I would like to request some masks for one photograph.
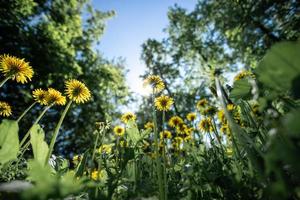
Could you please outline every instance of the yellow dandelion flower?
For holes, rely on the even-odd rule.
[[[217,110],[217,108],[213,106],[209,106],[208,108],[204,109],[201,110],[201,114],[205,115],[206,116],[212,116],[216,114]]]
[[[188,135],[192,135],[192,134],[194,130],[194,128],[192,127],[188,127],[185,129],[185,133]]]
[[[200,130],[206,132],[211,132],[212,130],[212,123],[210,118],[205,118],[201,120],[199,124],[199,126],[198,124]]]
[[[196,113],[192,112],[194,113],[188,113],[186,117],[189,121],[194,121],[196,118]]]
[[[177,138],[176,136],[173,140],[173,143],[175,143],[179,145],[182,143],[183,143],[183,139],[182,138],[177,136]]]
[[[122,148],[127,147],[128,147],[128,145],[127,141],[123,140],[121,140],[119,144],[120,144],[120,147],[124,147]]]
[[[100,146],[98,150],[99,154],[100,153],[110,154],[112,151],[113,144],[104,144]]]
[[[162,96],[155,98],[155,107],[160,111],[167,111],[171,109],[171,107],[173,104],[174,103],[173,98],[172,98],[168,96],[162,95]]]
[[[76,165],[82,160],[82,156],[80,155],[75,155],[72,159],[73,163]]]
[[[171,144],[173,149],[176,150],[180,149],[179,148],[179,144],[175,142],[174,142]]]
[[[105,170],[99,170],[101,171],[96,170],[92,171],[91,176],[91,177],[94,181],[98,181],[104,179],[105,179],[106,175],[106,174]]]
[[[226,150],[226,154],[228,157],[232,157],[233,153],[233,149],[228,147]]]
[[[205,106],[209,104],[208,103],[207,99],[202,99],[198,101],[196,107],[199,109],[203,109],[201,108],[207,107]]]
[[[178,124],[178,126],[176,128],[177,133],[181,134],[185,134],[188,128],[188,126],[186,124],[182,123]]]
[[[136,115],[131,112],[128,112],[124,114],[121,116],[121,121],[126,124],[131,120],[134,120],[132,121],[136,120]]]
[[[168,122],[168,125],[173,128],[176,128],[179,124],[183,123],[183,119],[178,116],[173,116],[173,118],[172,116]]]
[[[119,126],[115,126],[113,130],[115,134],[115,135],[119,136],[123,136],[125,132],[125,129],[123,127]]]
[[[235,106],[232,104],[227,104],[227,108],[229,112],[230,111],[234,110]]]
[[[32,95],[35,101],[42,105],[46,105],[47,103],[46,99],[47,93],[47,91],[40,89],[35,89],[32,93]]]
[[[12,110],[10,105],[8,103],[1,101],[0,102],[0,116],[7,117],[11,115],[12,114]]]
[[[192,139],[192,135],[187,135],[182,139],[186,142],[193,140]]]
[[[217,114],[219,120],[222,124],[226,124],[227,122],[225,115],[224,110],[219,110]]]
[[[162,131],[160,133],[160,138],[163,139],[168,139],[172,138],[172,135],[170,131],[166,130]]]
[[[223,133],[227,134],[229,128],[227,124],[225,124],[221,126],[220,131]]]
[[[5,77],[14,80],[19,83],[19,82],[23,84],[28,82],[28,80],[31,81],[31,79],[33,76],[34,72],[32,68],[29,64],[29,63],[24,61],[24,59],[20,59],[14,56],[6,55],[4,55],[0,57],[0,70]]]
[[[45,104],[49,105],[53,104],[60,105],[65,105],[66,101],[66,97],[65,97],[61,94],[62,93],[52,88],[50,88],[47,90],[46,99],[45,99],[47,103]]]
[[[157,93],[161,91],[165,88],[165,86],[162,80],[159,76],[155,75],[152,75],[148,76],[144,81],[144,85],[143,83],[144,87],[145,87],[149,85],[153,88],[155,94],[156,93]]]
[[[73,101],[74,101],[78,104],[81,103],[85,103],[85,102],[90,100],[91,96],[91,94],[89,90],[85,85],[85,84],[77,80],[72,79],[65,82],[66,89],[66,93],[69,98]]]
[[[253,73],[249,71],[243,70],[245,71],[242,71],[239,73],[234,77],[234,81],[240,80],[246,77],[249,77],[254,78],[255,77]]]
[[[145,129],[148,130],[153,130],[154,128],[154,123],[152,122],[147,122],[144,126]]]

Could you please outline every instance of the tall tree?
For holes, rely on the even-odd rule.
[[[1,98],[12,103],[15,115],[16,117],[30,102],[30,91],[35,88],[42,87],[40,88],[54,87],[63,91],[64,89],[64,80],[71,78],[76,78],[85,82],[92,92],[92,100],[87,104],[77,107],[70,112],[63,126],[63,133],[59,139],[63,137],[67,137],[69,141],[59,140],[63,146],[60,150],[73,151],[77,150],[80,151],[83,146],[91,142],[91,135],[93,131],[95,122],[104,120],[111,115],[117,104],[125,101],[127,93],[127,88],[125,84],[124,71],[123,63],[118,61],[112,62],[104,59],[100,53],[95,51],[95,47],[104,31],[106,20],[115,14],[112,12],[103,12],[93,9],[88,0],[0,0],[0,54],[9,54],[24,58],[33,66],[35,73],[33,80],[30,84],[22,85],[9,82],[1,92]],[[42,123],[44,124],[47,131],[53,130],[53,127],[58,120],[60,108],[53,108],[45,117]],[[23,123],[25,127],[30,125],[40,109],[36,108],[26,119]],[[76,142],[76,150],[74,147]]]
[[[239,68],[254,68],[265,53],[275,42],[286,40],[296,40],[300,34],[300,1],[290,0],[283,1],[279,0],[265,0],[261,1],[247,0],[198,0],[193,10],[189,11],[176,5],[171,8],[168,13],[169,24],[165,30],[168,36],[160,42],[149,38],[143,45],[142,58],[146,65],[148,70],[146,74],[153,73],[162,76],[167,85],[167,93],[176,99],[176,107],[175,111],[183,114],[195,108],[195,101],[200,98],[207,95],[207,91],[214,90],[211,86],[210,77],[212,69],[218,68],[226,72],[230,72],[235,71]]]

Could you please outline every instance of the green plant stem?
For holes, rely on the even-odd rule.
[[[161,163],[159,155],[158,138],[157,126],[156,113],[154,102],[154,92],[153,90],[152,101],[152,107],[153,111],[152,111],[154,127],[154,141],[155,145],[156,169],[158,179],[159,193],[159,200],[163,200],[164,198],[164,192],[162,176],[161,165]]]
[[[12,77],[8,76],[10,77],[6,77],[0,84],[0,88]]]
[[[229,127],[231,134],[232,139],[233,143],[233,147],[234,146],[237,153],[244,165],[247,166],[247,164],[242,157],[242,155],[238,147],[238,143],[236,142],[234,134],[231,132],[236,132],[238,138],[238,134],[236,130],[238,129],[237,126],[233,120],[229,112],[228,112],[224,96],[219,79],[216,76],[215,78],[216,85],[217,91],[217,95],[220,101],[220,102],[225,114],[225,118],[226,117],[228,121],[230,126]],[[234,129],[235,130],[230,130],[232,129]]]
[[[222,143],[219,137],[219,135],[217,131],[216,126],[215,120],[216,119],[212,118],[213,124],[213,129],[215,136],[217,139],[220,145],[220,148],[222,148]]]
[[[233,134],[230,129],[229,129],[232,140],[233,145],[238,156],[241,161],[243,162],[244,166],[247,166],[247,164],[244,160],[240,151],[237,143]]]
[[[33,124],[27,132],[23,138],[20,143],[20,149],[25,142],[28,137],[29,137],[30,133],[31,130],[33,126],[37,124],[41,119],[43,116],[47,111],[53,104],[50,105],[45,107],[44,109],[40,114]]]
[[[259,126],[258,125],[255,121],[251,115],[249,115],[250,120],[255,127],[258,133],[258,135],[260,139],[262,144],[265,145],[266,143],[266,139],[263,134],[260,130]],[[253,113],[253,110],[250,105],[246,100],[244,103],[243,101],[243,104],[248,111],[248,113],[252,113],[251,112]]]
[[[96,131],[96,135],[97,133],[96,137],[96,141],[95,141],[92,155],[92,161],[94,161],[95,153],[96,153],[96,149],[98,144],[99,136],[103,131],[104,130],[99,130],[101,131]]]
[[[31,108],[35,106],[37,103],[38,102],[35,102],[33,103],[21,114],[17,120],[17,122],[21,122],[19,121],[27,114],[30,109],[31,111]]]
[[[210,131],[206,132],[208,133],[210,141],[210,143],[213,147],[212,143],[213,145],[212,141],[213,143],[213,139],[210,133]]]
[[[56,141],[57,135],[58,137],[59,130],[66,115],[72,103],[72,101],[69,101],[63,112],[55,129],[51,140],[48,153],[46,158],[45,165],[47,165],[47,163],[48,163],[54,147],[54,145]]]
[[[104,144],[103,143],[103,142],[106,132],[105,128],[102,132],[102,136],[100,140],[100,145]],[[101,168],[102,162],[102,151],[100,154],[100,158],[98,164],[98,168]]]
[[[167,200],[168,192],[167,175],[166,165],[167,165],[166,151],[166,147],[164,137],[163,140],[163,170],[164,186],[164,196],[165,200]],[[165,129],[165,111],[163,111],[162,122],[162,128],[163,126],[162,131],[166,130]]]

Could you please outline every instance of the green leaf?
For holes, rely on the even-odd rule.
[[[61,196],[68,196],[66,195],[77,193],[81,188],[81,181],[80,179],[76,180],[75,172],[71,171],[68,171],[65,175],[61,177],[60,184],[62,187],[60,189]]]
[[[43,129],[40,127],[41,126],[37,124],[33,126],[31,131],[30,134],[30,141],[32,146],[34,158],[36,161],[43,165],[45,163],[47,154],[49,150],[48,144],[46,143],[44,139],[45,135]]]
[[[89,153],[87,150],[83,155],[83,157],[78,165],[76,169],[76,174],[77,178],[79,176],[83,176],[83,174],[84,174],[88,159],[89,155]]]
[[[16,121],[8,120],[3,120],[3,121],[0,125],[0,166],[11,160],[16,159],[19,149],[19,144],[18,131],[19,127],[17,122]]]
[[[34,183],[34,187],[31,188],[23,192],[22,197],[25,199],[62,199],[67,196],[71,194],[77,193],[81,188],[81,179],[77,179],[74,172],[69,171],[62,175],[53,173],[53,171],[49,165],[45,165],[36,160],[32,160],[28,162],[29,169],[28,172],[28,179]]]
[[[233,88],[230,94],[230,98],[235,101],[238,101],[240,99],[244,99],[244,100],[248,99],[251,95],[251,85],[247,79],[242,79],[234,82]]]
[[[30,189],[23,192],[22,197],[25,199],[34,199],[34,197],[38,198],[39,199],[49,199],[47,198],[49,194],[57,192],[55,187],[54,187],[57,183],[56,177],[55,176],[52,172],[52,170],[49,165],[45,165],[36,160],[30,160],[28,163],[28,178],[31,182],[35,183],[35,186]]]
[[[126,130],[129,140],[131,140],[133,144],[133,145],[137,145],[136,144],[141,138],[141,134],[140,134],[136,124],[135,121],[132,120],[128,122],[127,125]]]
[[[269,88],[273,89],[278,92],[285,92],[291,89],[292,83],[295,78],[300,75],[300,58],[299,54],[300,50],[300,41],[296,42],[283,42],[275,44],[267,53],[258,66],[256,70],[256,73],[258,76],[259,81]]]
[[[285,134],[288,134],[295,137],[300,138],[300,126],[299,122],[300,116],[300,109],[297,109],[293,110],[289,113],[283,118],[283,123],[285,130]]]

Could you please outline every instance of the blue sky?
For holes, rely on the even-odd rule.
[[[115,10],[116,16],[108,21],[105,33],[101,40],[100,44],[97,48],[104,54],[104,56],[110,59],[121,57],[126,58],[126,67],[129,71],[127,75],[127,82],[133,92],[143,95],[142,80],[138,77],[145,72],[145,64],[140,60],[141,50],[141,44],[149,38],[161,40],[165,35],[162,30],[167,26],[168,22],[167,16],[168,8],[172,6],[176,3],[180,6],[189,10],[193,9],[197,0],[93,0],[92,2],[94,7],[102,11]]]

